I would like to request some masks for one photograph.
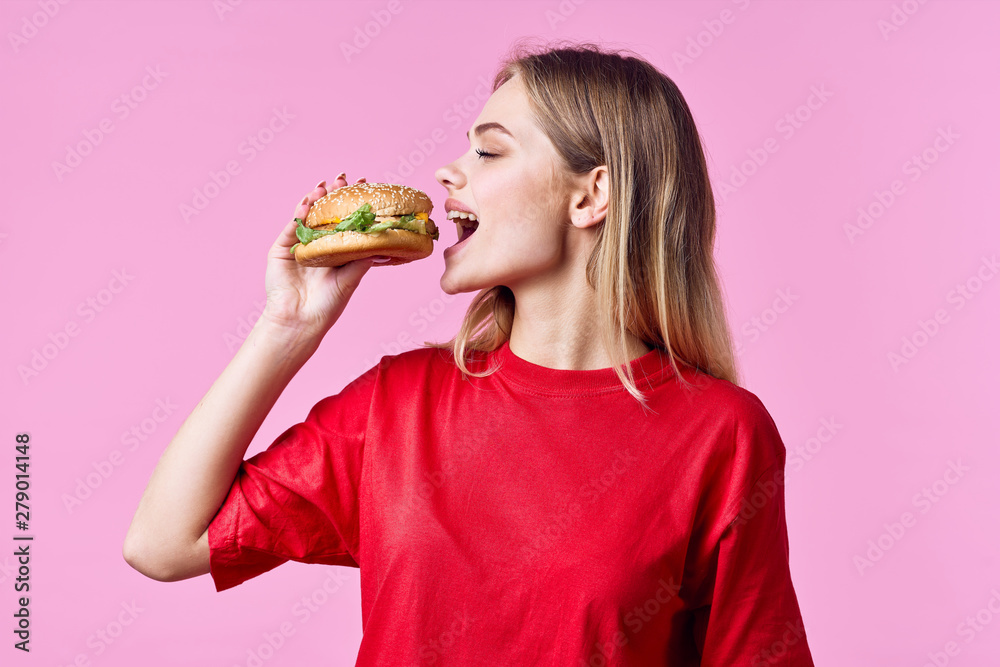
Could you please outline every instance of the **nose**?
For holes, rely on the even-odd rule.
[[[456,167],[455,161],[436,170],[435,175],[436,180],[450,192],[461,189],[465,184],[465,178],[463,173]]]

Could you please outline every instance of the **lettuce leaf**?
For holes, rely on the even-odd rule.
[[[337,224],[335,231],[349,231],[368,232],[368,228],[373,224],[376,216],[371,210],[371,205],[367,202]]]
[[[399,220],[385,220],[375,224],[375,215],[371,210],[370,204],[366,202],[355,211],[338,223],[333,230],[319,230],[306,227],[302,219],[297,218],[296,237],[300,240],[290,248],[290,253],[294,254],[295,248],[300,244],[305,245],[318,238],[343,231],[354,231],[362,233],[374,233],[393,228],[403,229],[426,234],[426,223],[422,224],[415,222],[417,216],[410,214],[403,215]],[[437,228],[430,236],[435,242],[440,237]]]

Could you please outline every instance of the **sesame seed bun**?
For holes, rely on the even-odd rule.
[[[295,246],[293,255],[299,264],[312,267],[327,266],[339,267],[351,261],[379,255],[393,258],[379,266],[402,264],[429,256],[434,248],[431,235],[400,229],[386,229],[380,232],[370,233],[344,231],[322,236],[308,243]],[[407,186],[384,183],[358,183],[334,190],[313,203],[303,224],[310,228],[332,229],[336,223],[335,218],[345,218],[367,202],[377,219],[420,213],[430,214],[434,205],[424,192]],[[433,220],[426,221],[433,232]]]
[[[402,185],[383,183],[360,183],[336,189],[316,201],[311,207],[304,223],[307,227],[318,228],[334,217],[343,219],[365,203],[369,203],[376,216],[395,216],[407,214],[425,213],[430,214],[433,208],[432,202],[425,193],[417,189]]]

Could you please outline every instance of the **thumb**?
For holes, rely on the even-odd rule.
[[[336,280],[338,287],[343,294],[348,297],[355,291],[363,277],[374,263],[372,257],[356,260],[354,260],[336,270]]]
[[[296,231],[298,224],[294,218],[288,221],[277,237],[272,247],[279,248],[288,248],[297,241]]]

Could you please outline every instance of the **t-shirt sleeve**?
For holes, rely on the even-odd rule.
[[[290,560],[302,562],[359,567],[359,491],[367,426],[374,388],[379,376],[380,362],[350,383],[339,393],[322,399],[312,407],[305,420],[288,428],[267,448],[242,462],[225,500],[208,527],[211,575],[217,591],[228,589]]]
[[[734,491],[728,498],[723,515],[721,535],[710,559],[704,588],[708,604],[694,610],[695,642],[702,656],[702,667],[762,666],[775,667],[813,667],[802,618],[790,575],[788,538],[785,515],[784,486],[785,448],[773,420],[754,396],[745,412],[738,417],[735,429],[735,450],[730,489]]]

